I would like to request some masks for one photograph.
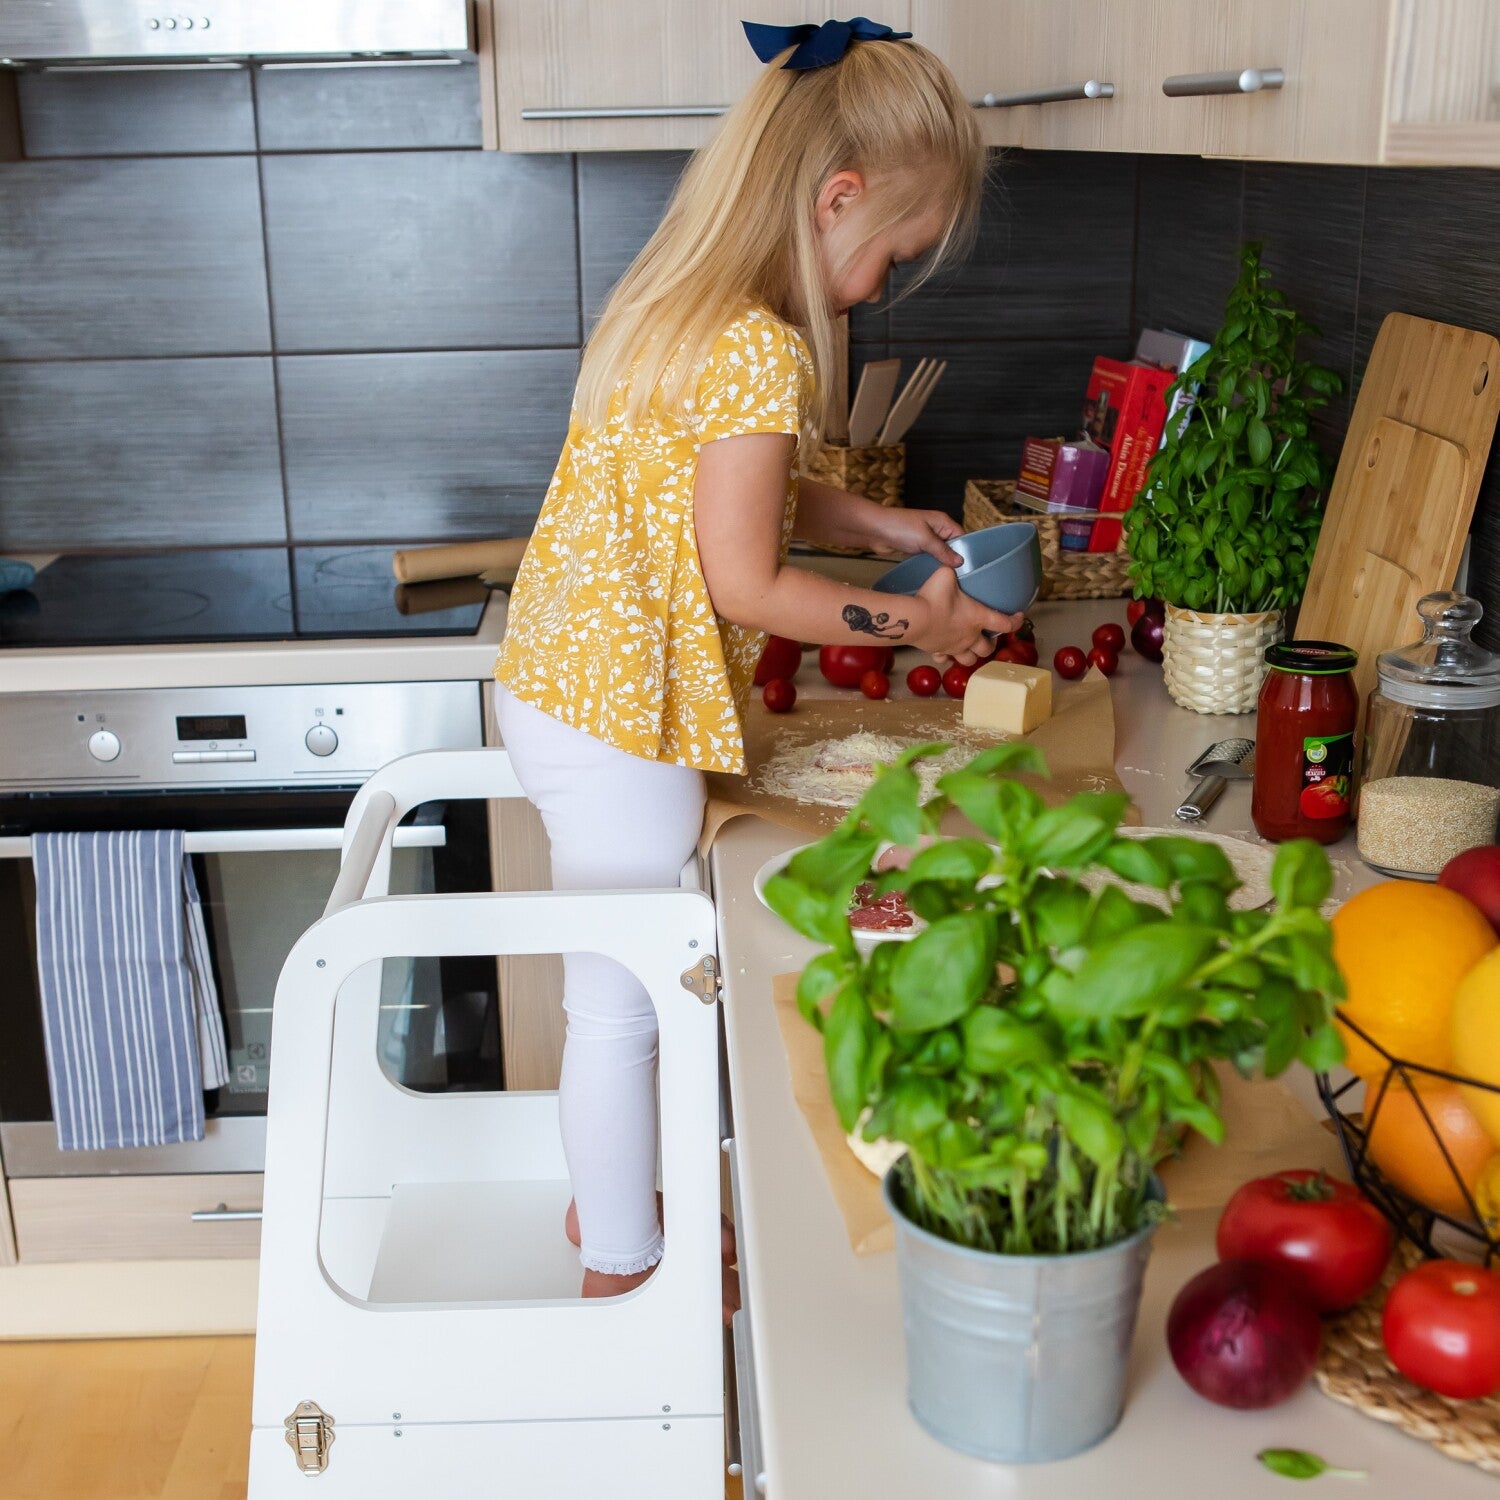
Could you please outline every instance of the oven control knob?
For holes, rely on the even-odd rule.
[[[99,762],[112,762],[120,755],[122,746],[118,736],[108,730],[102,729],[95,732],[88,741],[88,749],[91,756]]]
[[[309,729],[305,736],[305,747],[313,754],[320,757],[325,757],[333,753],[338,748],[338,738],[336,732],[330,727],[324,724],[318,724]]]

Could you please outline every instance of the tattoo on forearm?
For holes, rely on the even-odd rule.
[[[874,614],[863,606],[851,604],[844,607],[842,614],[843,621],[852,632],[870,634],[880,638],[901,639],[910,625],[907,619],[892,620],[887,611]]]

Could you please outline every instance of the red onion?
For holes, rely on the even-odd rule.
[[[1135,650],[1146,659],[1156,662],[1162,661],[1165,629],[1165,619],[1148,612],[1136,621],[1131,630],[1131,642]]]
[[[1167,1340],[1173,1362],[1189,1387],[1216,1404],[1243,1409],[1257,1409],[1280,1404],[1303,1385],[1314,1369],[1322,1336],[1318,1312],[1275,1268],[1247,1260],[1226,1260],[1211,1267],[1189,1281],[1174,1301],[1167,1323]]]

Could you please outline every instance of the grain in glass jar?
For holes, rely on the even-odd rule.
[[[1385,875],[1433,880],[1450,859],[1470,848],[1495,842],[1500,815],[1500,657],[1475,644],[1470,635],[1484,613],[1478,601],[1453,591],[1426,595],[1416,607],[1424,629],[1421,641],[1380,656],[1378,688],[1369,701],[1362,745],[1357,846],[1364,862]]]

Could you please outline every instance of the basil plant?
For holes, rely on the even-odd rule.
[[[1287,610],[1301,601],[1322,521],[1321,500],[1334,471],[1312,431],[1312,418],[1343,386],[1333,371],[1298,358],[1298,342],[1315,331],[1273,286],[1260,261],[1260,244],[1243,246],[1240,275],[1226,305],[1225,321],[1209,349],[1169,387],[1168,406],[1180,390],[1197,391],[1193,402],[1171,430],[1148,468],[1146,487],[1125,515],[1124,527],[1135,594],[1193,610],[1221,613]]]
[[[990,748],[942,778],[924,802],[915,763],[948,747],[916,746],[883,771],[838,828],[798,854],[765,888],[770,905],[796,930],[826,947],[799,976],[798,1009],[821,1033],[833,1101],[844,1129],[906,1144],[895,1185],[903,1209],[917,1224],[963,1246],[1012,1254],[1087,1252],[1126,1237],[1163,1211],[1152,1190],[1154,1171],[1189,1129],[1222,1141],[1214,1060],[1278,1075],[1295,1059],[1324,1070],[1343,1058],[1331,1012],[1344,990],[1320,907],[1332,887],[1328,857],[1309,840],[1282,844],[1272,873],[1273,902],[1253,911],[1231,911],[1227,899],[1240,883],[1223,851],[1211,842],[1178,837],[1128,838],[1117,831],[1128,804],[1124,794],[1082,794],[1051,808],[1014,773],[1047,773],[1035,748],[1016,741]],[[853,940],[848,914],[855,886],[873,880],[881,893],[900,890],[925,927],[908,942],[880,942],[863,958]],[[920,848],[906,868],[876,872],[876,856],[886,842]],[[948,809],[957,807],[985,837],[937,837]],[[1164,906],[1131,898],[1120,880],[1163,892]]]

